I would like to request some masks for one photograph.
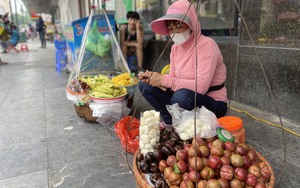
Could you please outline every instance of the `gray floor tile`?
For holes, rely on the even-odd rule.
[[[293,162],[292,163],[288,162],[284,165],[284,162],[282,158],[269,154],[271,155],[265,155],[265,157],[271,165],[274,172],[275,178],[275,187],[286,188],[298,188],[299,186],[299,179],[300,169],[299,165]],[[281,182],[279,182],[280,180],[281,177]],[[297,165],[298,165],[298,166],[294,166]]]
[[[26,174],[47,169],[47,145],[46,140],[35,140],[37,141],[28,142],[0,148],[0,180],[1,180]]]
[[[111,144],[112,140],[109,135],[105,129],[100,129],[102,131],[93,133],[90,132],[78,134],[71,134],[62,136],[52,137],[48,139],[48,153],[49,151],[48,158],[49,164],[56,162],[64,163],[66,164],[74,162],[74,161],[92,157],[111,155],[115,152],[117,152],[115,147]]]
[[[44,91],[39,88],[35,88],[29,89],[23,87],[21,88],[14,87],[10,88],[7,94],[6,100],[16,100],[14,101],[25,99],[39,99],[43,97],[44,97]]]
[[[3,188],[48,188],[47,177],[47,170],[41,170],[43,171],[38,171],[33,173],[29,173],[24,175],[16,176],[18,177],[9,178],[4,180],[0,180],[0,187]]]
[[[45,111],[44,109],[40,109],[38,110],[34,108],[29,108],[31,109],[25,108],[21,109],[16,107],[12,109],[5,109],[4,111],[4,108],[0,110],[0,129],[5,129],[7,125],[14,124],[21,124],[25,122],[26,123],[42,120],[45,120]]]
[[[56,164],[50,165],[49,176],[50,188],[55,187],[67,188],[72,187],[96,188],[103,187],[129,187],[127,188],[134,187],[135,181],[132,173],[128,169],[127,165],[124,160],[121,160],[119,155],[116,153],[113,155],[99,155],[98,157],[90,158],[83,158],[82,160],[78,160],[72,163],[69,163],[65,165]]]
[[[0,138],[0,148],[4,148],[8,147],[25,143],[29,143],[37,141],[45,140],[46,137],[47,139],[45,121],[43,120],[37,120],[39,121],[34,121],[18,123],[10,123],[5,126],[6,127],[1,127]]]

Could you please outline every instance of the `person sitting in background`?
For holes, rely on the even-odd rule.
[[[13,49],[17,52],[19,52],[15,47],[18,43],[20,41],[20,37],[17,27],[14,25],[11,26],[12,33],[9,40],[7,41],[8,49],[7,47],[7,52],[8,52],[12,49]]]
[[[222,55],[218,46],[214,40],[201,34],[200,22],[198,20],[196,10],[187,0],[178,0],[169,7],[166,15],[152,22],[151,27],[154,32],[161,35],[170,36],[174,43],[171,49],[170,60],[170,73],[163,75],[157,72],[148,71],[138,74],[140,81],[139,88],[144,98],[153,106],[156,111],[159,111],[163,119],[163,125],[172,125],[172,118],[165,105],[172,105],[177,103],[182,108],[186,110],[193,110],[196,106],[200,108],[203,106],[214,113],[217,118],[227,115],[227,91],[224,85],[226,78],[226,67],[223,61]],[[195,93],[196,95],[196,105],[195,102]]]
[[[138,67],[142,68],[143,66],[143,50],[144,38],[143,40],[144,35],[144,31],[142,26],[139,21],[139,15],[137,12],[129,11],[126,16],[129,24],[125,24],[120,27],[120,41],[123,54],[124,58],[127,59],[127,57],[134,55],[137,57],[137,61]]]
[[[0,15],[0,44],[2,49],[2,53],[6,53],[7,43],[7,41],[9,40],[11,33],[12,35],[11,25],[13,25],[13,23],[11,23],[8,19],[8,13],[4,14],[6,15]]]
[[[0,15],[0,44],[2,48],[2,53],[6,53],[6,45],[7,41],[9,38],[9,34],[11,33],[10,28],[10,22],[8,18],[8,13],[7,13],[3,15]],[[9,63],[3,61],[1,57],[0,58],[0,65],[4,65]]]
[[[0,39],[0,43],[2,51],[0,52],[5,53],[6,53],[7,46],[7,42],[9,39],[9,34],[11,34],[9,31],[8,33],[7,26],[2,25],[0,31],[1,29]]]

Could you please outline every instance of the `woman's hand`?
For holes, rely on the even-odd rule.
[[[162,75],[160,73],[156,72],[154,72],[146,70],[146,72],[138,74],[139,79],[143,82],[147,82],[150,85],[154,87],[162,87],[161,81],[162,77]]]
[[[152,74],[150,78],[149,76],[149,85],[153,86],[154,87],[160,87],[162,86],[161,82],[162,76],[160,73],[156,72],[150,72],[148,73]]]
[[[140,72],[138,75],[139,80],[142,82],[147,83],[148,82],[149,76],[146,72]]]

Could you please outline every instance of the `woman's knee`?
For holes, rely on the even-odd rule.
[[[191,106],[193,106],[194,102],[194,97],[193,97],[195,93],[194,92],[194,91],[187,89],[180,89],[176,91],[175,91],[171,99],[171,105],[178,103],[180,107],[184,108],[188,110],[190,110]]]
[[[151,93],[152,92],[154,88],[151,86],[143,82],[140,82],[138,87],[139,87],[140,92],[146,92]]]
[[[137,49],[136,47],[136,52],[139,53],[143,52],[143,45],[138,45]]]

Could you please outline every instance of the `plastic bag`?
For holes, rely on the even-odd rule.
[[[127,106],[127,100],[123,100],[123,101],[107,103],[105,103],[91,102],[89,105],[90,108],[93,112],[93,117],[97,117],[97,119],[96,121],[105,126],[108,126],[114,124],[122,118],[126,116],[130,113],[130,109]]]
[[[109,35],[103,36],[98,30],[97,24],[97,20],[96,19],[93,23],[92,27],[91,27],[87,37],[86,45],[86,49],[90,51],[94,54],[98,56],[103,57],[109,50],[111,46],[110,38]]]
[[[136,118],[132,116],[127,116],[123,118],[115,124],[115,131],[117,135],[120,139],[122,147],[128,150],[126,151],[133,154],[138,150],[139,146],[139,129],[140,121]],[[126,146],[127,144],[127,148]]]
[[[198,135],[202,138],[209,138],[214,136],[217,134],[216,130],[219,125],[217,118],[214,113],[210,111],[203,106],[201,108],[197,107],[191,111],[189,111],[179,107],[178,103],[175,104],[166,106],[168,110],[172,117],[172,119],[173,125],[176,131],[179,135],[182,140],[187,140],[193,138],[195,135],[194,129],[194,125],[196,125],[196,135]],[[194,123],[195,115],[196,112],[196,123]]]

